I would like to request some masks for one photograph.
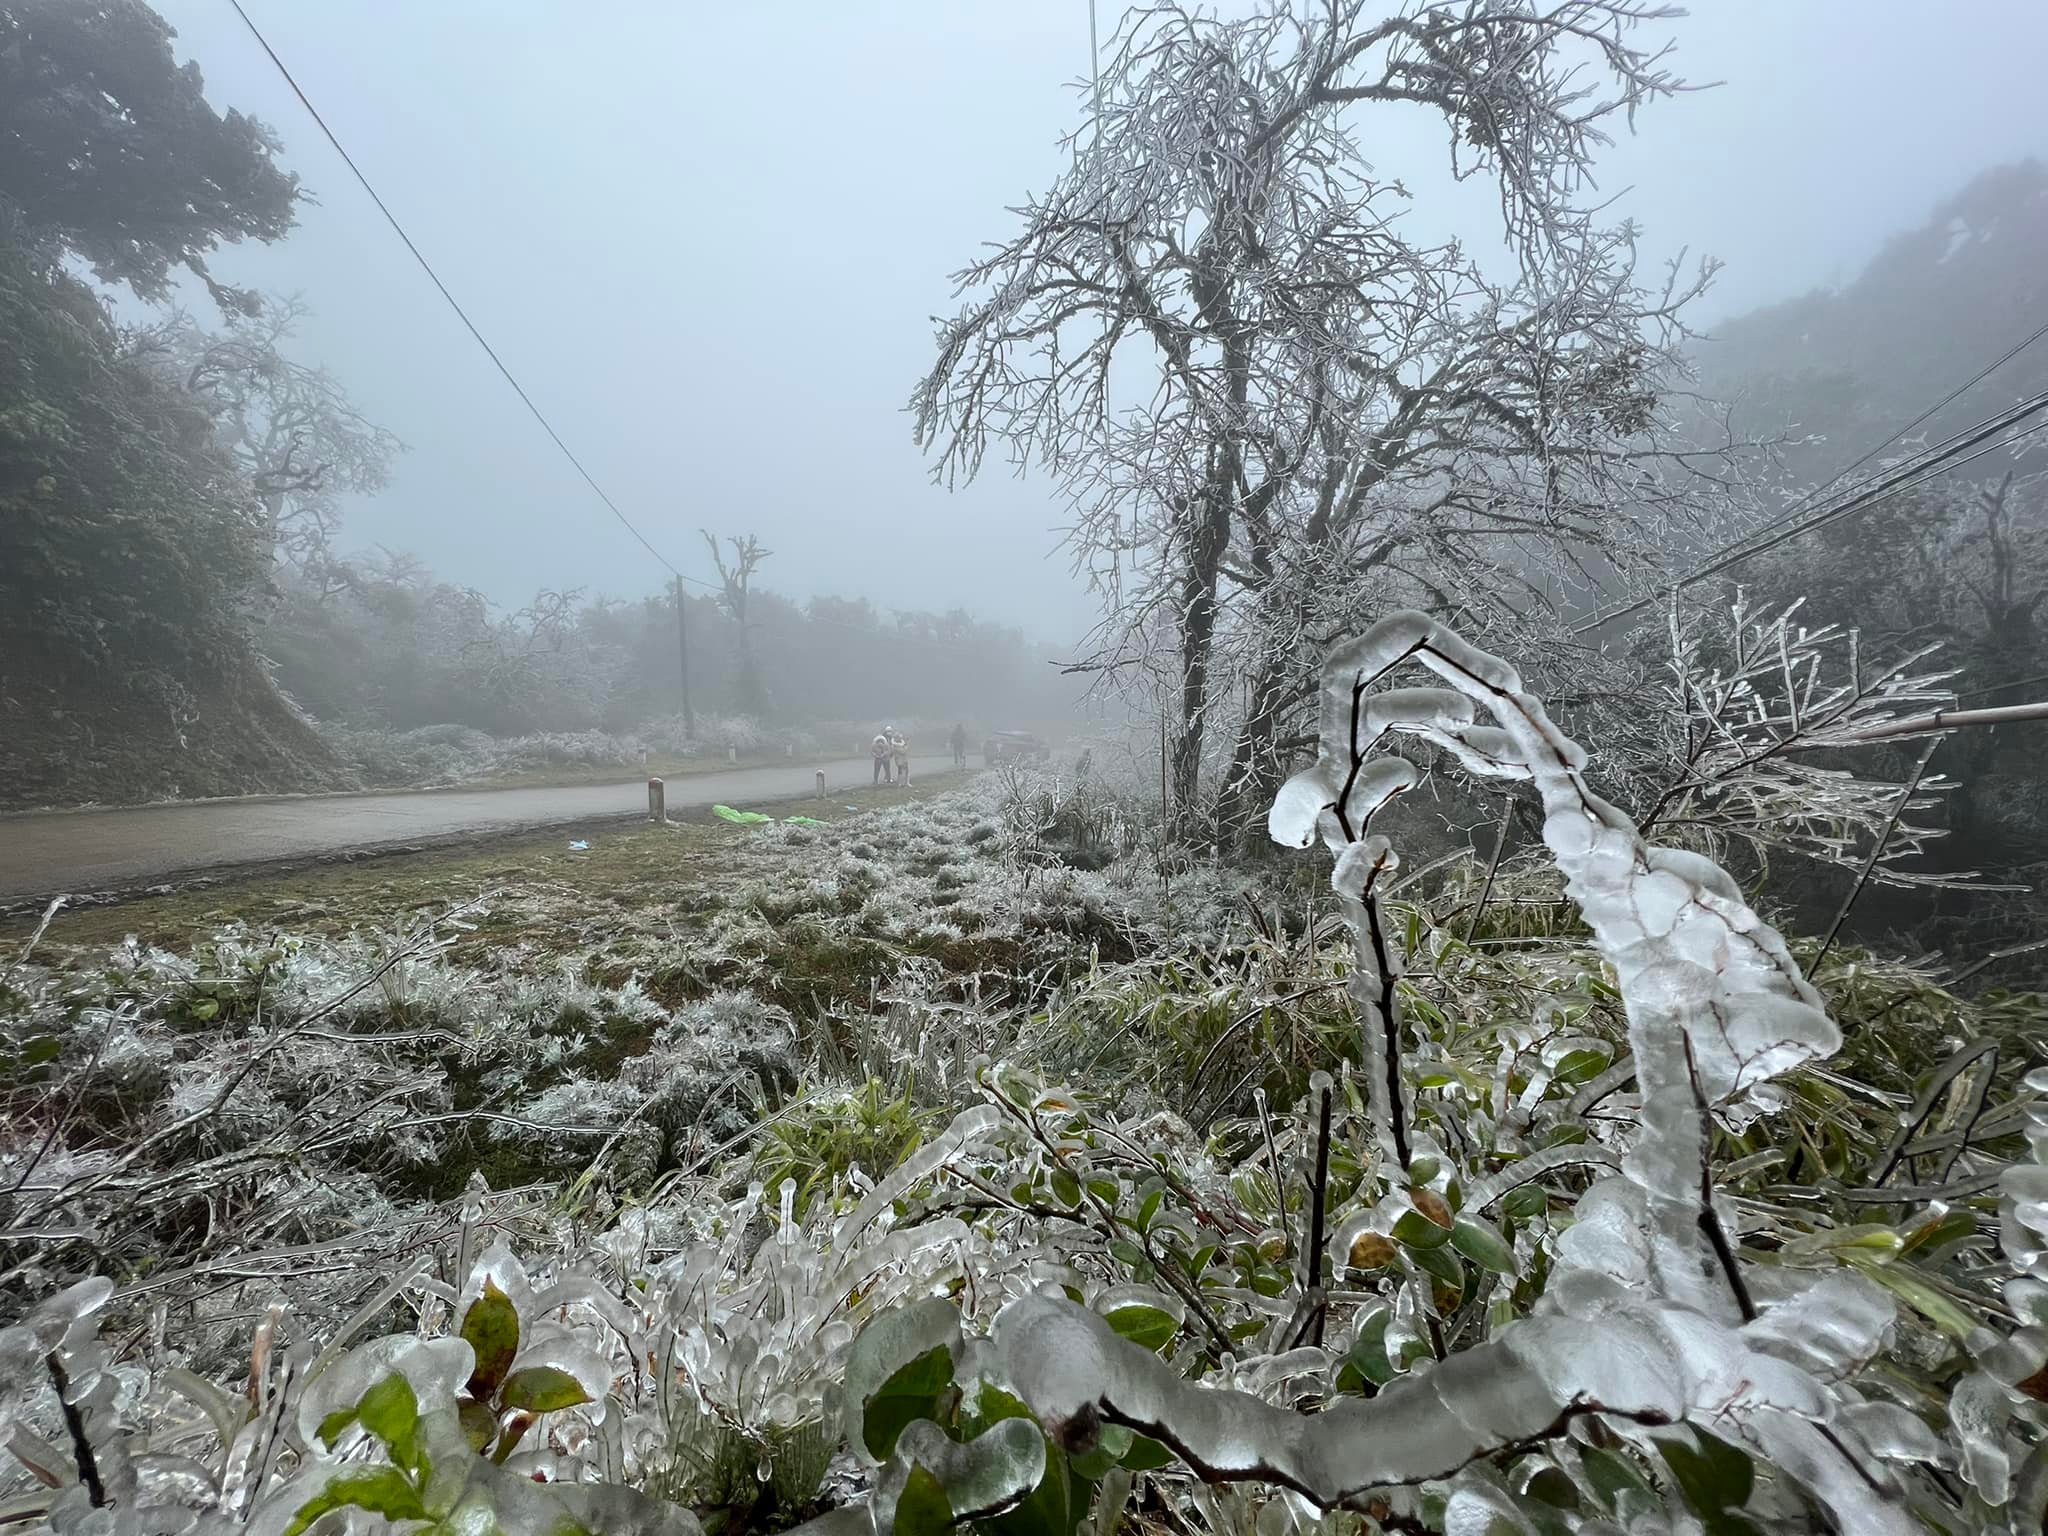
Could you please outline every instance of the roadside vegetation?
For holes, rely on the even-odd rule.
[[[903,1529],[906,1501],[1000,1499],[1033,1532],[1160,1507],[1254,1512],[1320,1466],[1247,1406],[1260,1459],[1226,1473],[1199,1400],[1214,1385],[1390,1426],[1358,1520],[1438,1526],[1478,1507],[1510,1531],[1580,1530],[1655,1507],[1732,1529],[1791,1529],[1842,1489],[1777,1467],[1678,1325],[1645,1301],[1601,1324],[1673,1356],[1646,1376],[1562,1354],[1513,1391],[1563,1394],[1464,1468],[1393,1424],[1455,1408],[1453,1368],[1567,1326],[1594,1269],[1618,1264],[1629,1191],[1654,1173],[1635,963],[1536,848],[1489,868],[1471,855],[1371,892],[1369,908],[1298,856],[1227,864],[1172,851],[1141,789],[1068,768],[791,810],[798,823],[641,828],[343,868],[69,914],[16,936],[0,999],[9,1192],[0,1283],[23,1326],[3,1336],[83,1379],[125,1361],[85,1433],[134,1510],[250,1499],[257,1529],[284,1529],[326,1507],[453,1519],[469,1499],[510,1529],[569,1517],[592,1529],[777,1529],[844,1502],[832,1519]],[[1811,977],[1841,1048],[1793,1051],[1701,1124],[1716,1208],[1767,1358],[1823,1393],[1860,1475],[1963,1522],[2030,1493],[2027,1301],[2004,1266],[2029,1259],[2026,1133],[2048,1002],[1944,988],[1937,972],[1836,944]],[[1406,960],[1393,992],[1400,1097],[1384,1085],[1368,934]],[[31,1388],[14,1431],[31,1464],[67,1469],[72,1451]],[[63,1526],[91,1497],[64,1477],[26,1502]],[[1064,1350],[1094,1360],[1083,1401],[1044,1364]],[[1599,1418],[1568,1411],[1582,1369],[1604,1370]],[[231,1447],[276,1435],[276,1461],[259,1477]],[[169,1484],[153,1469],[172,1446],[207,1472]],[[1053,1315],[1031,1289],[1046,1282],[1083,1305]],[[1791,940],[1795,975],[1820,945]]]
[[[2014,413],[1878,465],[1806,546],[1779,531],[1832,485],[1797,425],[1816,394],[1842,430],[1918,405],[1778,368],[1760,423],[1703,399],[1689,318],[1714,265],[1641,273],[1635,232],[1590,191],[1604,134],[1679,91],[1656,6],[1625,0],[1319,0],[1219,18],[1142,5],[1111,24],[1074,152],[963,270],[910,413],[939,478],[972,477],[992,450],[1056,483],[1102,624],[1058,672],[1024,636],[967,616],[777,598],[758,537],[700,531],[716,580],[621,603],[550,590],[512,613],[402,557],[342,552],[342,498],[378,492],[403,446],[290,351],[296,304],[219,283],[217,245],[283,237],[304,194],[265,127],[214,107],[142,0],[0,0],[0,140],[0,803],[316,786],[543,782],[845,752],[891,717],[933,752],[951,723],[1024,725],[1080,677],[1123,728],[1056,758],[681,823],[595,825],[15,915],[0,935],[0,1528],[83,1536],[1699,1536],[2033,1536],[2048,1527],[2048,1013],[2035,874],[2048,858],[2027,708],[1964,736],[1953,706],[2039,683],[2043,487]],[[1877,330],[1853,313],[1956,259],[1985,290],[2048,198],[2030,169],[1982,185],[1808,319],[1845,349]],[[1498,252],[1419,240],[1376,122],[1398,108],[1442,125],[1454,174],[1499,195]],[[166,303],[179,271],[213,304],[202,322]],[[163,312],[128,325],[85,274]]]

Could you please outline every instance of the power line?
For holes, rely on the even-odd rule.
[[[678,578],[715,590],[714,584],[686,575],[675,567],[630,520],[577,457],[447,287],[338,138],[238,0],[228,2],[330,144],[439,293],[561,453],[610,512],[657,562]]]
[[[1758,532],[1766,532],[1794,519],[1842,480],[1873,460],[1886,448],[1922,425],[2026,349],[2048,335],[2048,321],[1949,392],[1910,421],[1895,430],[1827,480],[1809,491],[1783,513],[1768,522]]]
[[[1956,695],[1959,701],[1976,698],[2021,687],[2037,686],[2048,682],[2048,673],[2034,675],[2009,682],[1985,685]]]
[[[1945,473],[2016,442],[2041,429],[2041,423],[2016,433],[2004,443],[1993,443],[1959,460],[1954,456],[2048,407],[2048,392],[1945,441],[1942,446],[1908,462],[1891,475],[1868,483],[1843,501],[1821,511],[1800,524],[1783,529],[1760,542],[1747,544],[1687,576],[1687,583],[1710,576],[1800,536],[1866,510],[1938,474]]]
[[[1753,538],[1730,545],[1663,589],[1672,594],[1809,533],[1871,509],[1936,475],[1950,472],[1990,453],[2012,446],[2048,425],[2040,422],[2013,434],[2003,442],[1985,441],[2048,408],[2048,392],[2044,392],[1923,452],[1883,477],[1874,478],[1816,514],[1758,541]],[[1659,598],[1656,594],[1599,614],[1575,626],[1574,633],[1586,633],[1644,609]]]
[[[665,570],[677,579],[720,595],[724,585],[682,572],[657,549],[605,491],[557,431],[460,304],[353,159],[245,9],[241,0],[228,2],[329,143],[438,292],[560,452],[607,509]],[[870,636],[880,633],[846,621],[806,616],[805,623],[824,625]],[[891,635],[890,642],[935,650],[952,650],[946,643]]]
[[[2048,395],[2043,395],[2008,417],[1985,424],[1984,430],[1974,432],[1955,448],[1923,463],[1912,464],[1900,476],[1871,484],[1847,501],[1828,508],[1796,527],[1786,529],[1720,563],[1716,569],[1697,573],[1708,576],[1809,532],[1823,528],[1882,503],[1902,491],[1912,489],[1933,478],[1949,473],[1990,453],[2009,448],[2042,429],[2044,422],[2020,429],[2001,442],[1991,442],[1960,458],[1953,456],[1963,448],[1974,447],[1989,437],[2048,407]]]

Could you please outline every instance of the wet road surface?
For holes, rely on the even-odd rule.
[[[0,817],[0,900],[121,891],[228,868],[505,833],[522,829],[646,814],[645,779],[618,784],[360,794],[162,804],[117,809],[40,812]],[[770,800],[799,798],[815,793],[815,773],[822,765],[829,792],[869,785],[872,769],[866,757],[832,762],[695,774],[666,780],[666,801],[671,812],[723,803],[743,808]],[[915,771],[928,775],[951,769],[950,757],[915,758]]]

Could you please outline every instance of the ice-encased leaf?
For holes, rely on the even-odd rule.
[[[1837,1379],[1866,1364],[1876,1353],[1896,1317],[1895,1305],[1880,1288],[1852,1270],[1828,1273],[1804,1292],[1770,1306],[1742,1331],[1750,1347],[1803,1366],[1824,1379]]]
[[[520,1343],[520,1321],[516,1306],[492,1278],[487,1277],[477,1298],[470,1302],[461,1319],[460,1336],[470,1344],[475,1356],[475,1366],[466,1388],[478,1400],[488,1399],[509,1374]]]
[[[881,1218],[909,1190],[1001,1124],[1000,1112],[985,1104],[962,1112],[950,1123],[945,1131],[914,1153],[887,1178],[876,1185],[853,1212],[834,1231],[833,1246],[842,1252],[852,1247],[871,1224]]]
[[[499,1396],[506,1407],[536,1413],[559,1411],[595,1401],[595,1396],[578,1376],[556,1365],[538,1364],[516,1368],[505,1379]]]
[[[297,1423],[301,1439],[306,1445],[324,1444],[340,1435],[322,1436],[322,1425],[346,1426],[371,1388],[394,1372],[403,1375],[420,1407],[429,1410],[444,1404],[450,1406],[475,1367],[471,1345],[459,1338],[429,1340],[406,1336],[391,1336],[373,1341],[343,1355],[311,1384],[299,1401]]]
[[[2005,1504],[2011,1490],[2011,1454],[2004,1431],[2011,1415],[2011,1394],[2006,1387],[1985,1373],[1975,1372],[1965,1377],[1951,1392],[1949,1407],[1950,1422],[1962,1455],[1962,1471],[1984,1500],[1994,1506]]]
[[[1361,900],[1377,880],[1398,868],[1399,861],[1387,839],[1373,834],[1361,841],[1350,843],[1343,848],[1333,869],[1331,884],[1334,891],[1355,900]]]
[[[1842,1421],[1880,1458],[1895,1461],[1912,1461],[1940,1465],[1953,1464],[1952,1451],[1920,1416],[1895,1403],[1875,1401],[1849,1403],[1842,1410]]]
[[[394,1521],[424,1520],[429,1516],[411,1482],[394,1466],[349,1467],[327,1478],[294,1510],[292,1523],[285,1528],[288,1536],[332,1511],[358,1509]]]
[[[517,1317],[528,1318],[535,1314],[535,1299],[531,1281],[524,1266],[505,1241],[500,1237],[481,1255],[466,1280],[458,1298],[457,1311],[460,1316],[491,1288],[509,1299]]]
[[[896,1504],[911,1468],[921,1466],[929,1470],[945,1491],[955,1524],[990,1517],[1016,1505],[1036,1488],[1047,1470],[1046,1440],[1036,1423],[1028,1418],[1004,1418],[972,1441],[957,1443],[931,1421],[916,1421],[903,1430],[892,1462],[877,1475],[873,1500],[876,1531],[890,1530],[895,1526]]]
[[[889,1452],[870,1449],[866,1430],[868,1405],[898,1373],[927,1357],[943,1356],[945,1379],[950,1379],[961,1353],[961,1319],[957,1306],[942,1298],[925,1298],[878,1314],[855,1339],[846,1359],[844,1381],[846,1422],[842,1430],[847,1441],[871,1466],[879,1463]],[[889,1430],[890,1440],[914,1415],[907,1411],[893,1417]]]

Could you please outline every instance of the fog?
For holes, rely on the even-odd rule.
[[[2045,0],[1717,0],[1693,19],[1628,0],[738,0],[0,0],[0,1526],[61,1536],[485,1530],[516,1536],[940,1536],[2043,1532],[2048,1499],[2048,140]]]
[[[1086,3],[707,6],[248,1],[250,13],[409,232],[589,468],[662,551],[692,575],[711,576],[696,529],[758,533],[775,554],[762,579],[789,595],[864,595],[888,607],[967,608],[1059,642],[1078,634],[1096,610],[1058,547],[1064,512],[1048,485],[993,464],[978,483],[950,493],[931,483],[902,404],[930,360],[930,316],[953,308],[948,274],[1014,223],[1004,210],[1053,178],[1090,63]],[[1641,222],[1646,254],[1714,254],[1728,266],[1699,312],[1709,320],[1851,276],[1877,243],[1984,166],[2048,150],[2048,113],[2028,109],[2048,47],[2048,9],[2021,0],[1951,9],[1866,0],[1776,6],[1720,0],[1669,26],[1679,73],[1715,88],[1652,104],[1598,167],[1615,212]],[[415,550],[440,574],[515,607],[543,585],[638,596],[664,579],[528,418],[334,155],[224,0],[164,0],[181,55],[203,67],[211,100],[265,119],[313,196],[287,241],[223,250],[212,265],[228,281],[305,295],[314,308],[295,350],[336,373],[366,413],[407,442],[386,493],[350,505],[341,545]],[[1372,115],[1365,150],[1382,172],[1406,177],[1418,231],[1462,236],[1478,251],[1498,245],[1493,193],[1443,177],[1441,125],[1399,111]]]

